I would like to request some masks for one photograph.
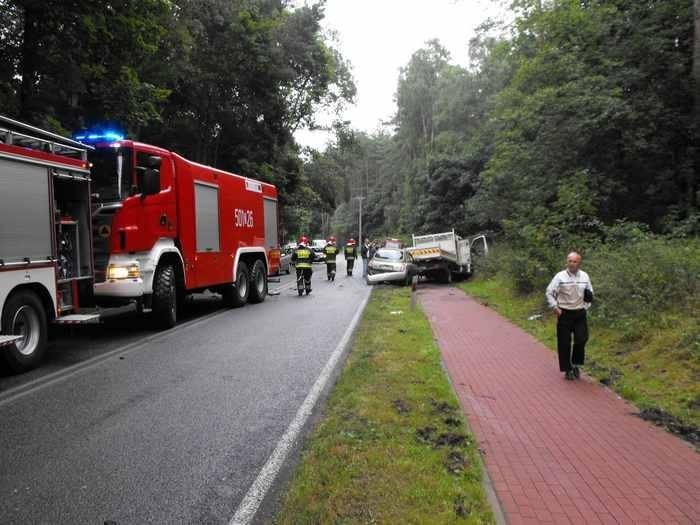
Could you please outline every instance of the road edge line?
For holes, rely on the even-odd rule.
[[[333,374],[353,335],[371,296],[371,289],[357,309],[343,336],[328,360],[287,429],[278,442],[275,448],[249,488],[228,525],[249,525],[255,517],[265,497],[275,481],[288,456],[292,450],[296,441],[302,432],[315,407]]]

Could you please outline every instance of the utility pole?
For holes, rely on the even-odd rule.
[[[353,197],[359,201],[359,230],[358,243],[360,246],[363,240],[362,237],[362,201],[366,198],[363,196]]]

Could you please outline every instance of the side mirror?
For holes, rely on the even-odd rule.
[[[162,160],[161,157],[151,155],[151,156],[146,157],[144,160],[144,165],[148,168],[156,170],[159,170],[161,165]]]

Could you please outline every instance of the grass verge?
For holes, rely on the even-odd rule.
[[[628,327],[612,325],[592,315],[589,320],[590,341],[587,346],[586,371],[640,408],[643,416],[696,444],[700,435],[700,348],[697,337],[699,330],[698,320],[687,312],[661,312],[652,323],[636,323]],[[497,275],[488,279],[478,279],[461,285],[465,291],[530,333],[551,349],[556,350],[555,324],[554,315],[544,307],[544,294],[521,295],[516,293],[513,286],[505,277]],[[543,315],[534,319],[528,319],[537,314]]]
[[[442,368],[439,354],[429,323],[420,310],[411,311],[409,290],[394,288],[376,288],[361,323],[352,349],[339,380],[329,398],[322,421],[306,444],[301,463],[291,482],[276,519],[278,524],[355,523],[478,524],[491,523],[493,519],[481,483],[481,469],[474,440],[467,430],[454,394]]]

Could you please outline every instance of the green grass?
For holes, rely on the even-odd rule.
[[[622,396],[641,408],[659,408],[686,424],[696,428],[700,426],[700,321],[688,311],[672,312],[659,312],[653,320],[631,319],[621,322],[596,317],[594,309],[589,321],[590,338],[586,351],[586,372],[607,384]],[[544,305],[544,292],[527,295],[516,294],[513,285],[504,277],[498,275],[490,279],[478,279],[461,285],[465,291],[514,322],[552,349],[556,349],[555,318]],[[544,314],[541,319],[527,320],[534,314]]]
[[[491,523],[493,519],[481,485],[481,468],[474,439],[466,428],[455,396],[441,366],[440,356],[428,321],[420,310],[410,311],[410,291],[396,288],[376,288],[360,326],[352,349],[338,382],[329,398],[322,420],[305,447],[301,463],[291,482],[276,521],[280,524],[344,524],[361,523],[468,524]]]

